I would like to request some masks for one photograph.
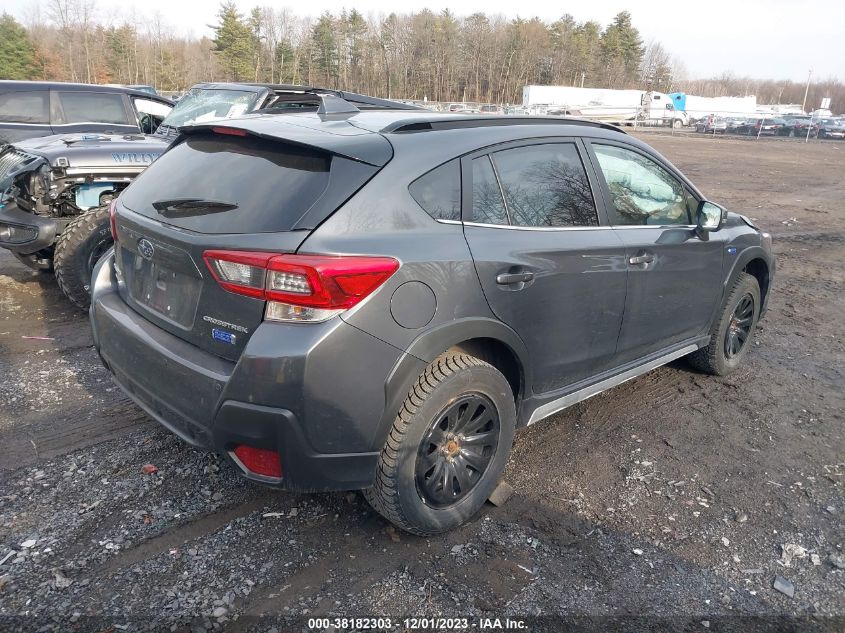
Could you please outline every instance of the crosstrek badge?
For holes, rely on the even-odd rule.
[[[216,328],[213,328],[211,331],[213,339],[222,342],[232,345],[235,345],[236,341],[236,335]]]

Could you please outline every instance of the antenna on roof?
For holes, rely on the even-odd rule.
[[[320,105],[317,112],[318,115],[351,114],[359,113],[360,111],[356,106],[342,98],[331,94],[322,93],[317,95],[320,99]]]

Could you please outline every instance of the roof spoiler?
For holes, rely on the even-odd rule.
[[[335,122],[324,123],[314,120],[317,125],[309,126],[307,121],[297,121],[295,117],[276,116],[270,117],[261,117],[252,113],[241,118],[221,120],[181,127],[179,131],[182,136],[205,132],[220,133],[216,130],[226,129],[229,134],[237,136],[254,136],[278,142],[289,143],[334,154],[378,167],[385,165],[392,158],[393,152],[392,147],[385,137],[350,125],[343,120],[347,117],[338,117]],[[329,129],[323,129],[323,125],[328,125]]]

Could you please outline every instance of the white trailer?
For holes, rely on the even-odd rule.
[[[733,97],[703,97],[678,93],[670,93],[669,97],[672,99],[675,109],[686,112],[692,121],[696,121],[711,115],[727,117],[736,116],[751,116],[758,112],[757,96]]]
[[[622,123],[635,121],[649,125],[661,125],[668,124],[678,126],[686,124],[686,114],[676,111],[669,97],[663,93],[638,90],[619,90],[609,89],[530,85],[523,88],[523,106],[533,112],[569,114],[586,118]]]
[[[528,107],[539,105],[547,105],[563,107],[582,107],[591,106],[622,107],[639,106],[643,90],[621,90],[559,86],[528,85],[523,88],[523,106]]]

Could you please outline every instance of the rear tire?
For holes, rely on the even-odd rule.
[[[736,280],[726,300],[721,314],[711,328],[709,345],[691,354],[687,357],[693,367],[705,373],[722,376],[730,373],[739,367],[748,351],[759,316],[761,304],[761,294],[757,279],[751,275],[743,272]]]
[[[373,487],[362,492],[375,510],[399,528],[414,534],[426,536],[445,532],[464,523],[477,513],[497,485],[510,453],[515,428],[516,414],[513,392],[505,377],[494,367],[476,357],[461,353],[444,353],[428,366],[411,389],[393,424],[381,453]]]
[[[54,258],[54,265],[57,282],[63,293],[74,305],[83,310],[87,310],[90,305],[90,286],[93,269],[97,262],[113,244],[110,228],[108,206],[102,206],[87,212],[70,222],[60,236],[56,244]]]

